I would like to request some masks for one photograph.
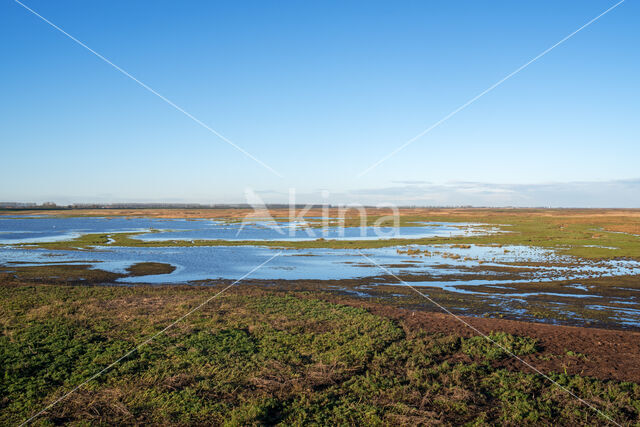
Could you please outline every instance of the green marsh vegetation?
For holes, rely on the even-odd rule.
[[[603,424],[606,420],[536,374],[517,364],[505,364],[509,356],[482,338],[429,332],[403,321],[346,304],[328,301],[313,293],[301,292],[294,295],[238,287],[225,293],[96,380],[51,409],[35,423],[106,424],[120,423],[249,425],[258,424],[332,424],[409,425],[438,423],[477,425],[495,424],[557,424],[566,425]],[[106,286],[18,285],[0,287],[0,323],[0,424],[19,423],[202,302],[217,290],[211,287],[124,287]],[[551,377],[622,424],[640,423],[640,384],[572,375],[550,371]],[[535,359],[543,350],[538,340],[497,331],[490,336],[515,355]]]

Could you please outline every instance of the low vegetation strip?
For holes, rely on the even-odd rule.
[[[478,425],[498,423],[583,425],[604,423],[603,418],[542,378],[509,361],[505,355],[477,337],[422,328],[403,318],[343,302],[329,301],[320,294],[301,292],[293,296],[286,293],[252,288],[240,288],[213,301],[187,321],[86,387],[47,412],[36,423],[105,424],[204,424],[231,425],[264,424],[326,424],[407,425],[440,423]],[[109,364],[141,341],[193,307],[216,290],[210,287],[27,286],[0,286],[0,319],[3,329],[0,346],[0,425],[19,423],[87,377]],[[571,374],[555,369],[549,376],[624,425],[640,423],[640,384]],[[532,337],[497,331],[491,337],[522,358],[547,358],[543,343]],[[564,355],[579,362],[580,352]]]

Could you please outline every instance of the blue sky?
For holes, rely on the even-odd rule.
[[[282,174],[276,176],[10,0],[0,2],[0,140],[2,157],[0,201],[189,201],[209,203],[242,202],[249,187],[269,201],[287,201],[288,190],[295,187],[299,201],[321,201],[320,190],[328,190],[333,202],[506,205],[605,206],[640,207],[639,137],[640,87],[640,3],[627,1],[428,134],[358,179],[361,171],[616,3],[611,1],[500,1],[312,2],[24,1],[27,5]]]

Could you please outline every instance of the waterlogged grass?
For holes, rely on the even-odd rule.
[[[175,424],[240,425],[271,424],[294,425],[310,424],[409,425],[442,423],[449,424],[602,424],[606,420],[539,376],[498,364],[509,356],[483,339],[430,333],[364,309],[328,302],[304,292],[293,296],[237,288],[216,299],[94,381],[47,412],[36,424]],[[17,424],[122,355],[215,293],[215,288],[191,287],[80,287],[52,286],[0,286],[0,425]],[[551,372],[552,378],[624,425],[640,422],[640,388],[639,384],[600,380]],[[540,349],[534,339],[496,332],[490,337],[521,357],[534,357]]]
[[[640,217],[590,214],[579,214],[572,211],[555,211],[483,210],[468,212],[462,209],[459,213],[443,215],[424,214],[400,215],[400,226],[413,226],[421,222],[443,222],[466,223],[482,223],[504,232],[494,234],[470,236],[365,240],[325,240],[321,238],[308,241],[259,241],[195,240],[143,241],[135,238],[136,233],[88,234],[68,241],[22,245],[26,247],[37,247],[51,249],[89,249],[94,246],[159,247],[192,246],[238,246],[255,245],[295,249],[312,248],[334,248],[339,249],[374,248],[415,244],[481,244],[524,245],[554,249],[565,254],[594,259],[623,257],[640,259],[640,235],[631,233],[640,228]],[[348,226],[360,226],[359,218],[349,218],[344,222]],[[368,216],[367,224],[372,225],[381,220],[381,216]],[[389,219],[382,225],[393,225]],[[628,234],[619,230],[631,230]]]

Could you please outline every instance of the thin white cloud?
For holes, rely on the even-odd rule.
[[[345,202],[371,204],[385,202],[399,204],[442,206],[462,205],[483,206],[518,206],[522,207],[541,206],[566,207],[613,207],[640,208],[640,179],[598,182],[564,182],[521,184],[505,184],[474,182],[449,182],[440,184],[396,185],[383,188],[360,189],[341,194],[333,194],[332,201],[339,203]]]
[[[432,182],[421,180],[403,180],[399,181],[395,181],[391,182],[394,184],[407,185],[416,185],[425,184],[429,184]]]

